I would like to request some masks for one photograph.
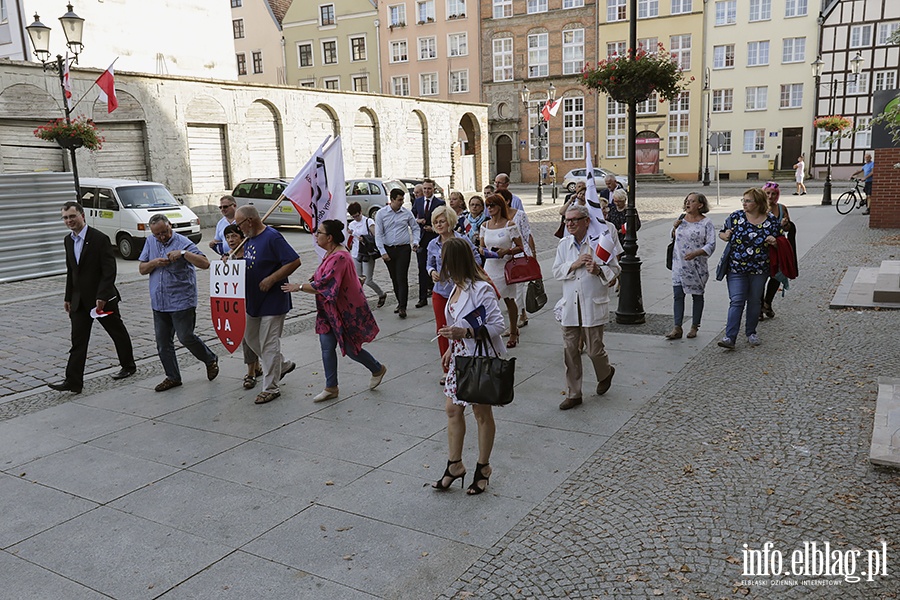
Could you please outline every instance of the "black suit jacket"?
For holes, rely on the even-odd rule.
[[[428,211],[425,211],[425,197],[416,198],[413,204],[412,211],[416,219],[425,219],[426,225],[430,226],[432,212],[439,206],[444,205],[445,201],[435,196],[432,196],[430,205]],[[425,233],[423,224],[419,226],[423,234]]]
[[[67,271],[65,295],[65,301],[69,302],[71,310],[85,309],[89,310],[95,306],[98,299],[104,300],[113,305],[120,300],[119,293],[115,285],[117,270],[116,261],[110,240],[105,234],[93,228],[86,226],[85,239],[80,258],[80,262],[76,262],[74,252],[74,242],[70,234],[64,238]]]

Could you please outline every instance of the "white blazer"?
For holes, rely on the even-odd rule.
[[[615,256],[611,257],[609,263],[604,265],[595,254],[596,242],[592,243],[586,238],[580,250],[577,246],[573,236],[566,236],[559,242],[553,268],[554,277],[562,282],[563,288],[562,298],[556,304],[555,311],[564,327],[595,327],[608,323],[608,283],[622,271]],[[570,267],[581,254],[588,252],[594,258],[594,262],[601,266],[601,275],[592,275],[583,267],[570,272]]]
[[[445,316],[448,326],[468,328],[472,326],[463,318],[480,306],[485,306],[485,325],[494,348],[500,356],[506,356],[506,347],[501,336],[505,324],[496,292],[491,284],[481,281],[477,281],[465,288],[460,288],[460,294],[454,305],[457,319],[453,319],[450,313],[450,301],[445,308]],[[475,339],[463,339],[467,355],[474,355],[476,344]],[[450,296],[452,298],[459,286],[455,286]]]

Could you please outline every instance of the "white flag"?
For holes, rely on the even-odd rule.
[[[600,238],[604,231],[608,234],[608,227],[604,218],[602,209],[599,199],[594,176],[594,170],[591,157],[591,150],[590,143],[586,143],[586,194],[585,196],[588,210],[591,218],[588,233],[592,241]]]
[[[64,67],[63,76],[64,94],[66,105],[70,111],[73,108],[72,95],[69,66],[68,55],[67,55],[63,62]]]

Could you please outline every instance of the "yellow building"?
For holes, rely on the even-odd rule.
[[[232,32],[234,40],[238,80],[256,83],[285,84],[285,55],[281,30],[281,22],[292,0],[231,0],[232,14]]]
[[[378,14],[376,0],[335,0],[329,3],[309,2],[293,2],[287,12],[282,23],[286,58],[287,84],[325,89],[357,91],[362,92],[380,92],[379,60],[376,24]]]
[[[700,0],[639,0],[637,29],[640,47],[654,52],[661,43],[679,63],[688,79],[695,78],[676,101],[660,103],[655,95],[637,106],[637,174],[663,173],[677,179],[696,180],[700,169],[703,146],[700,134],[703,123],[702,100],[703,59],[702,55],[704,3]],[[596,164],[619,173],[627,173],[627,106],[616,102],[602,92],[599,96],[598,141],[595,151]],[[601,5],[599,18],[598,53],[601,57],[625,54],[629,48],[628,0],[607,0],[605,8]]]

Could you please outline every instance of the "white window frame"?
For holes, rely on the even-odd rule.
[[[298,68],[311,68],[315,66],[314,51],[314,40],[305,40],[297,43],[297,50]],[[309,47],[309,65],[301,65],[301,48],[305,46]]]
[[[585,60],[584,44],[585,42],[585,29],[569,29],[562,32],[562,71],[564,75],[571,75],[580,73],[584,70]]]
[[[875,72],[873,91],[888,90],[896,89],[897,77],[897,70],[888,70],[886,71],[881,71]]]
[[[827,150],[830,145],[827,139],[831,136],[831,132],[825,131],[826,130],[816,129],[816,150]]]
[[[437,96],[439,93],[439,76],[437,72],[430,73],[420,73],[420,96]]]
[[[396,27],[406,25],[406,4],[395,4],[388,6],[389,26]]]
[[[389,44],[389,63],[394,64],[401,63],[405,63],[409,61],[408,44],[408,39],[403,39],[401,40],[391,40]]]
[[[900,27],[900,21],[895,21],[878,24],[877,37],[876,45],[881,46],[888,45],[888,40]]]
[[[336,27],[336,10],[335,3],[330,3],[320,4],[318,8],[318,22],[319,27]],[[326,23],[324,22],[322,9],[331,6],[331,23]]]
[[[850,27],[849,44],[849,48],[867,48],[871,46],[873,31],[873,24],[863,24],[861,25],[854,25]]]
[[[712,90],[711,103],[711,111],[714,113],[724,113],[733,112],[733,88],[726,88],[724,89],[720,89]]]
[[[852,74],[846,84],[846,95],[865,95],[869,94],[869,72],[862,72],[854,77]]]
[[[770,46],[770,40],[760,40],[758,41],[751,41],[747,43],[747,67],[767,66],[769,64]]]
[[[368,59],[368,53],[367,36],[364,34],[349,36],[348,40],[349,46],[349,50],[350,62],[366,62]],[[354,49],[353,44],[354,40],[360,40],[360,38],[363,42],[363,49],[364,57],[358,59],[354,58]]]
[[[607,42],[607,59],[611,58],[615,56],[624,56],[627,51],[627,42],[623,41],[617,41],[613,42]]]
[[[790,18],[806,16],[808,13],[808,0],[786,0],[785,11],[785,18]]]
[[[871,123],[872,118],[868,116],[856,116],[854,124],[856,128],[854,139],[854,147],[857,149],[867,149],[871,148],[871,140],[872,136]]]
[[[528,60],[528,78],[540,78],[549,76],[549,33],[544,32],[540,33],[528,34],[527,38]]]
[[[493,19],[498,19],[509,18],[513,16],[513,5],[512,0],[493,0],[492,7],[492,15]]]
[[[492,43],[493,82],[514,81],[514,64],[513,55],[514,43],[512,37],[505,37],[501,38],[493,38]]]
[[[768,86],[749,86],[745,88],[745,112],[751,112],[767,110],[767,102]]]
[[[734,69],[735,53],[735,48],[734,44],[713,46],[713,70],[728,69]]]
[[[358,74],[351,76],[351,81],[352,91],[364,93],[369,93],[369,87],[368,74]],[[365,89],[357,89],[361,86],[357,85],[359,81],[365,82]]]
[[[712,134],[720,134],[723,138],[724,143],[716,150],[710,149],[711,154],[731,154],[732,150],[732,131],[713,131]]]
[[[659,0],[638,0],[638,19],[654,18],[659,16]]]
[[[337,38],[328,38],[326,39],[320,39],[320,48],[322,61],[322,65],[332,66],[339,64],[339,51]],[[326,62],[326,44],[334,44],[334,62]]]
[[[688,156],[690,148],[689,144],[690,124],[690,91],[682,91],[670,104],[668,116],[668,131],[667,150],[668,156]]]
[[[428,61],[437,59],[437,40],[436,36],[426,36],[417,38],[417,61]]]
[[[803,96],[803,83],[791,83],[787,84],[781,84],[780,89],[780,97],[779,108],[783,110],[797,109],[802,108]]]
[[[340,90],[340,77],[338,76],[323,77],[323,89],[336,90]],[[328,86],[333,83],[333,88]]]
[[[626,20],[627,16],[627,0],[607,0],[607,22],[617,22]]]
[[[458,57],[467,56],[468,54],[467,32],[462,32],[460,33],[454,33],[448,34],[448,55],[451,57]]]
[[[563,125],[563,160],[584,160],[584,154],[585,138],[584,134],[585,124],[585,101],[583,96],[567,96],[562,99]]]
[[[794,38],[783,38],[782,64],[805,62],[805,57],[806,37],[796,37]]]
[[[692,34],[679,34],[670,36],[670,53],[672,57],[683,71],[689,71],[691,68]],[[678,46],[676,49],[676,40],[678,40]],[[686,41],[686,45],[683,43]]]
[[[626,154],[627,122],[627,104],[616,102],[611,96],[607,96],[607,126],[606,135],[607,139],[606,158],[624,158]]]
[[[638,41],[638,49],[644,51],[648,53],[656,53],[658,48],[658,37],[653,37],[651,38],[640,38]]]
[[[432,23],[436,22],[435,0],[418,0],[416,3],[416,15],[418,24]]]
[[[670,11],[672,15],[681,14],[686,14],[692,12],[692,0],[671,0],[671,11]]]
[[[562,5],[562,9],[569,9],[580,8],[584,7],[584,0],[563,0]]]
[[[658,113],[658,105],[659,105],[657,93],[654,91],[649,98],[641,102],[636,104],[636,114],[639,116],[650,115],[654,115]]]
[[[531,14],[546,13],[549,9],[548,4],[548,0],[527,0],[526,5],[526,10],[527,14]]]
[[[469,93],[470,89],[469,80],[469,69],[461,69],[459,70],[451,70],[449,73],[449,90],[450,94],[460,94]]]
[[[765,129],[744,129],[743,150],[744,153],[756,153],[763,152],[765,148]]]
[[[449,18],[463,18],[467,15],[466,8],[466,0],[447,0],[446,5],[446,13]]]
[[[715,3],[715,26],[724,26],[736,24],[736,0],[720,0]]]
[[[314,78],[306,78],[298,81],[298,87],[307,88],[316,88],[316,83]]]
[[[749,21],[752,22],[766,21],[771,20],[771,0],[750,0],[750,12]]]
[[[409,79],[409,75],[400,75],[391,77],[391,91],[394,96],[410,96]],[[398,85],[399,89],[400,94],[398,91]]]

